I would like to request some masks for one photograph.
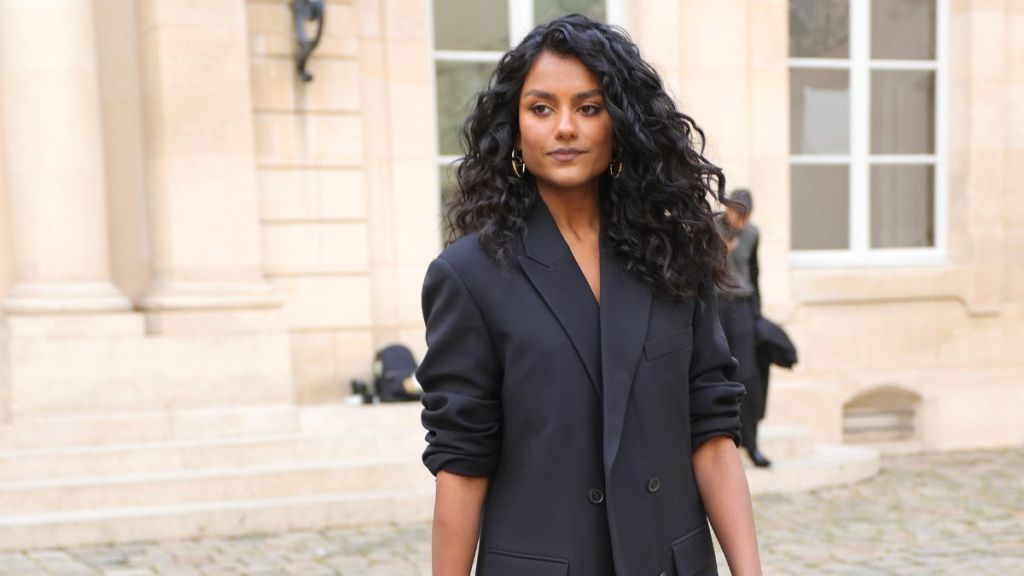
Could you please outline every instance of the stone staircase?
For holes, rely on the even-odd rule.
[[[816,444],[809,429],[796,426],[766,425],[759,428],[759,443],[763,452],[772,462],[772,467],[768,469],[753,468],[743,450],[741,454],[747,468],[747,478],[752,494],[779,493],[811,490],[828,486],[857,482],[875,475],[879,471],[880,461],[878,452],[869,448],[841,445]]]
[[[420,462],[424,432],[419,424],[419,404],[400,405],[242,408],[140,413],[115,416],[23,419],[0,428],[0,550],[238,534],[424,520],[430,518],[433,502],[433,480]],[[801,428],[775,426],[762,429],[762,449],[776,462],[771,470],[747,469],[753,493],[803,490],[863,479],[878,471],[878,454],[862,448],[815,446],[810,432]]]
[[[135,414],[116,418],[54,418],[25,421],[0,429],[0,550],[267,532],[429,519],[433,503],[433,480],[418,459],[424,444],[417,405],[304,407],[283,407]]]

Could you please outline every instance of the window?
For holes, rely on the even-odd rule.
[[[472,97],[483,88],[500,57],[523,38],[537,24],[566,14],[577,13],[615,24],[622,24],[622,0],[432,0],[435,90],[438,137],[438,163],[441,198],[446,198],[452,187],[451,164],[463,153],[458,136],[463,122],[470,110]]]
[[[938,263],[945,260],[945,131],[944,104],[946,16],[948,0],[789,0],[791,234],[794,264],[816,266],[893,264],[900,265]]]

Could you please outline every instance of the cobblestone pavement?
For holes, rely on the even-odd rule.
[[[1024,447],[1012,450],[934,454],[887,458],[878,477],[859,484],[794,495],[771,495],[755,497],[755,512],[766,575],[934,575],[938,574],[1024,576]],[[161,575],[192,576],[263,575],[302,576],[412,576],[429,574],[429,524],[417,524],[158,543],[0,553],[0,574],[16,576],[90,575],[123,576]],[[722,575],[729,574],[722,560]]]

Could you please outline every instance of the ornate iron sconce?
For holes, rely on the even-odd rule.
[[[319,43],[323,30],[325,9],[323,0],[292,0],[291,7],[294,19],[296,36],[298,43],[298,51],[296,55],[297,70],[303,81],[308,82],[313,79],[313,75],[306,71],[306,66],[308,59]],[[305,22],[315,22],[316,26],[315,36],[308,38]]]

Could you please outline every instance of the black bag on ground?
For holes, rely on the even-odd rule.
[[[382,402],[416,401],[421,397],[422,390],[415,378],[417,363],[410,349],[402,344],[392,344],[378,351],[375,357],[373,366],[374,380],[374,395]]]

